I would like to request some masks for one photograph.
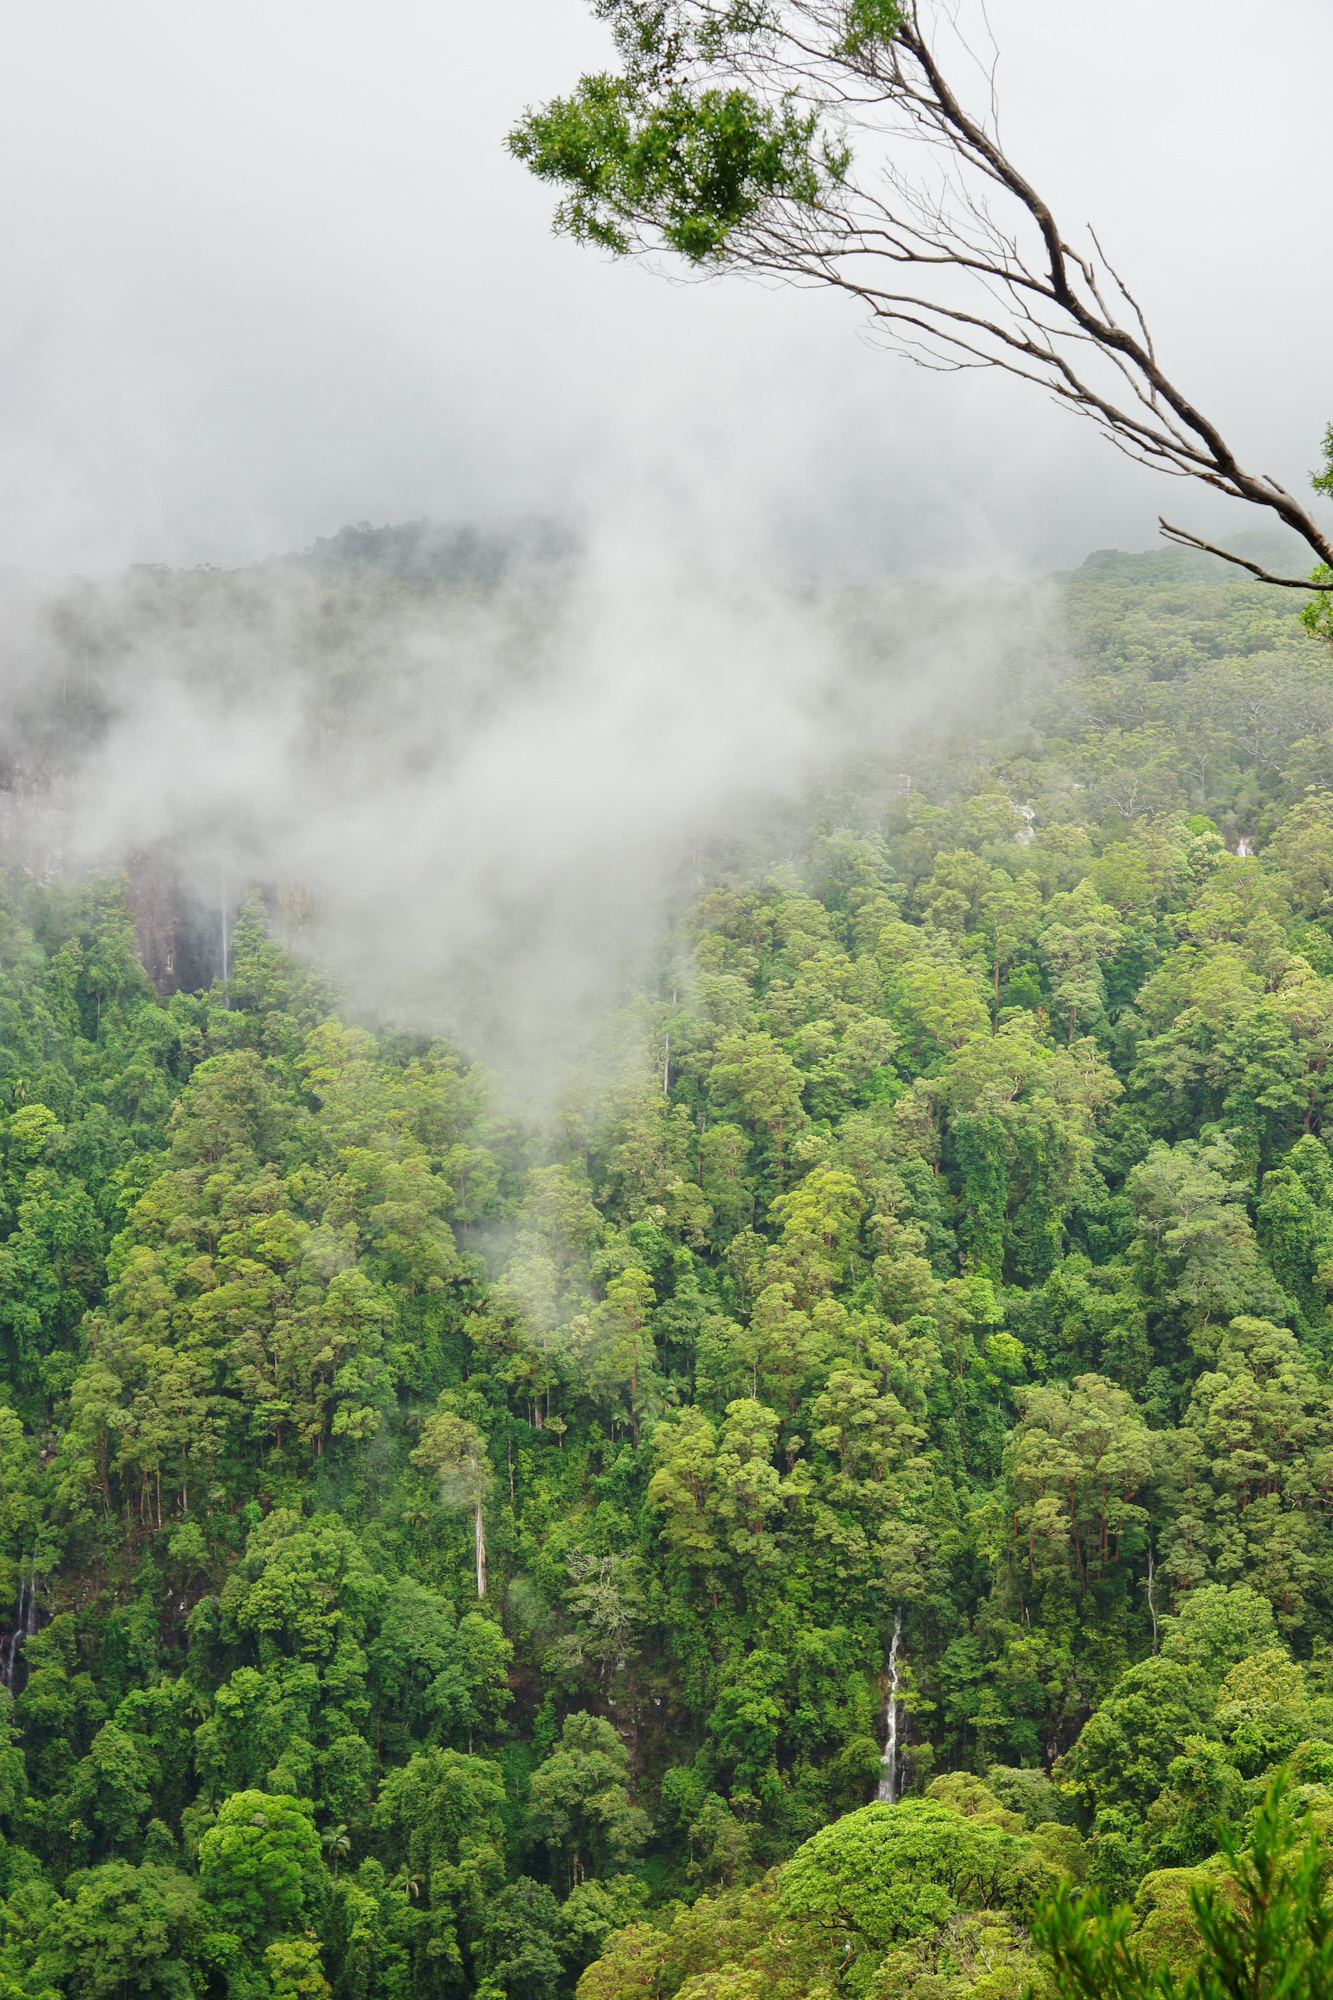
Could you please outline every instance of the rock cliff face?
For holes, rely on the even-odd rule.
[[[220,887],[215,896],[207,897],[175,870],[163,855],[132,855],[125,868],[139,954],[149,977],[159,994],[206,989],[228,974],[231,934],[240,908],[236,890]],[[275,933],[294,941],[319,914],[312,894],[300,883],[285,882],[276,884],[245,884],[244,895],[258,894],[266,904]]]
[[[139,956],[158,993],[192,992],[210,985],[223,973],[226,943],[236,913],[221,894],[211,908],[158,857],[132,856],[126,867]]]
[[[137,853],[124,857],[118,866],[127,883],[127,898],[134,923],[139,956],[156,990],[163,995],[206,988],[224,973],[227,944],[236,915],[236,902],[221,895],[207,900],[162,853]],[[67,816],[37,782],[26,782],[21,790],[0,780],[0,865],[46,882],[86,872],[67,855]],[[268,897],[276,913],[285,913],[290,896]],[[116,862],[103,862],[97,872],[117,872]]]
[[[187,881],[166,852],[161,850],[101,858],[97,872],[123,872],[140,958],[157,991],[163,995],[208,987],[220,974],[236,906],[221,895],[208,899]],[[30,756],[15,756],[0,736],[0,865],[46,882],[87,872],[89,864],[69,838],[73,816],[68,804],[68,782]]]
[[[291,768],[306,771],[341,758],[360,769],[384,692],[387,656],[408,658],[411,636],[440,601],[473,603],[490,576],[471,542],[406,529],[346,533],[339,542],[283,565],[233,573],[140,568],[104,579],[0,579],[0,865],[43,882],[117,872],[125,875],[142,963],[160,994],[200,990],[225,976],[230,933],[242,900],[257,885],[286,936],[298,934],[313,920],[312,900],[298,883],[269,881],[276,872],[247,824],[246,761],[262,766],[267,734],[291,739]],[[475,558],[485,575],[470,591],[449,580]],[[238,847],[254,856],[255,879],[245,879],[244,864],[217,860]],[[201,770],[218,784],[194,787]],[[279,757],[275,785],[289,775]]]

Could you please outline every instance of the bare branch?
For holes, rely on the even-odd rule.
[[[1326,581],[1279,576],[1267,571],[1257,564],[1235,553],[1209,543],[1170,524],[1159,516],[1159,527],[1163,537],[1174,542],[1219,557],[1228,563],[1243,568],[1265,583],[1310,591],[1333,592],[1333,579]]]

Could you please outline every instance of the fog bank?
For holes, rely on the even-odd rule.
[[[298,923],[297,945],[340,969],[352,1004],[453,1034],[534,1087],[559,1050],[582,1040],[658,941],[673,898],[717,864],[714,850],[855,755],[908,764],[913,727],[950,704],[984,698],[1005,652],[1040,621],[1043,593],[1018,586],[853,589],[782,583],[730,550],[674,546],[642,516],[594,529],[579,550],[552,536],[474,544],[430,571],[397,552],[395,569],[314,561],[233,572],[142,570],[95,582],[7,585],[2,678],[10,851],[44,873],[130,866],[169,872],[203,904],[233,911],[247,885],[262,885]]]

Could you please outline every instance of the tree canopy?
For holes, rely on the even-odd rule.
[[[1193,553],[1098,557],[1051,585],[1061,624],[1013,661],[996,702],[880,752],[827,776],[769,840],[715,844],[590,1061],[557,1102],[522,1115],[461,1047],[392,1024],[355,1021],[256,895],[235,925],[227,986],[159,995],[140,966],[127,882],[0,878],[0,1993],[26,2000],[264,2000],[326,1993],[340,2000],[755,2000],[974,2000],[1317,1991],[1327,1950],[1326,1845],[1333,1808],[1333,1180],[1328,1099],[1333,1030],[1333,709],[1326,647],[1291,598]]]

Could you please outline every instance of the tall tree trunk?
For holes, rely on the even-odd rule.
[[[483,1508],[479,1495],[474,1504],[474,1537],[477,1593],[479,1600],[486,1597],[488,1588],[487,1561],[484,1531]]]

